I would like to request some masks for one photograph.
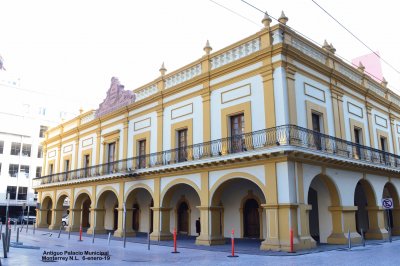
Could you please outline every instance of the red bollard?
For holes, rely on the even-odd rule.
[[[79,236],[79,240],[77,241],[83,241],[82,238],[82,225],[80,225]]]
[[[179,253],[177,250],[177,235],[176,228],[174,228],[173,235],[173,239],[174,251],[170,253]]]
[[[293,229],[290,229],[290,253],[294,253],[294,249],[293,238],[294,238],[293,233]]]
[[[227,256],[230,257],[237,257],[239,256],[235,255],[234,238],[234,230],[232,227],[231,238],[231,255]]]

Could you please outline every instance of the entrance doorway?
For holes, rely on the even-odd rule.
[[[254,199],[247,199],[245,203],[243,212],[244,230],[244,237],[253,238],[259,238],[260,236],[260,227],[259,206],[258,202]]]
[[[312,206],[312,208],[309,212],[309,224],[310,234],[313,239],[318,243],[320,242],[319,223],[318,202],[318,195],[317,191],[312,188],[310,188],[308,194],[308,204]]]
[[[139,231],[139,219],[140,213],[139,206],[138,204],[134,204],[133,206],[132,223],[132,229],[135,231]]]
[[[189,222],[189,208],[186,202],[181,202],[178,208],[177,215],[178,213],[178,233],[183,234],[188,234]]]

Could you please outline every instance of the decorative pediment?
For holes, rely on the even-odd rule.
[[[122,107],[129,105],[135,101],[135,96],[132,91],[124,91],[124,86],[120,84],[118,78],[112,76],[110,89],[107,92],[107,96],[99,106],[95,114],[96,117],[99,117],[116,110]]]

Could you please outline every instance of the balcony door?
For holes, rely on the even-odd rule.
[[[115,153],[115,142],[111,142],[113,143],[109,143],[107,146],[108,153],[107,154],[107,171],[108,173],[112,173],[114,171]]]
[[[312,113],[312,129],[314,132],[313,136],[314,138],[314,144],[317,149],[320,150],[322,149],[322,142],[321,135],[317,133],[322,133],[321,116],[321,115],[316,113]]]
[[[141,140],[139,141],[138,142],[138,167],[139,169],[147,167],[146,166],[146,140]]]
[[[242,112],[241,114],[235,115],[230,117],[230,138],[231,136],[230,145],[230,149],[231,153],[239,152],[243,151],[244,147],[244,136],[245,126],[244,115]]]
[[[188,131],[187,129],[177,130],[178,146],[178,162],[182,162],[187,160],[187,137]]]

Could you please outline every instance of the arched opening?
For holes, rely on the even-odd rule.
[[[310,185],[307,195],[307,202],[312,208],[309,212],[309,229],[311,237],[318,243],[328,243],[328,237],[332,234],[334,221],[331,212],[329,211],[329,207],[334,206],[340,206],[339,197],[336,187],[332,180],[328,177],[324,175],[318,175],[314,177]]]
[[[386,228],[390,227],[391,230],[393,235],[399,235],[400,233],[400,222],[399,197],[396,189],[392,183],[388,182],[387,182],[384,187],[382,198],[391,198],[393,201],[393,209],[386,210],[385,213],[385,224]]]
[[[52,218],[53,214],[52,211],[53,207],[53,203],[51,198],[47,196],[43,201],[42,206],[42,210],[44,210],[44,214],[42,211],[42,219],[45,223],[46,226],[50,226],[52,222]]]
[[[57,201],[55,215],[55,223],[54,223],[57,228],[61,225],[63,226],[67,226],[68,224],[68,220],[70,204],[70,200],[68,196],[66,195],[61,195],[58,199]]]
[[[119,204],[117,195],[111,190],[106,190],[99,196],[96,209],[102,210],[96,212],[95,215],[96,231],[102,232],[103,230],[108,231],[115,231],[118,227],[118,208]]]
[[[151,210],[153,199],[151,194],[146,188],[140,187],[134,189],[130,191],[126,199],[126,209],[127,207],[126,219],[127,235],[134,235],[133,231],[134,232],[146,232],[151,232],[153,220],[152,219],[152,210]]]
[[[201,205],[199,196],[196,190],[189,184],[180,183],[172,186],[165,192],[162,201],[162,207],[166,210],[171,210],[169,211],[162,211],[161,216],[162,225],[161,234],[170,234],[176,229],[181,235],[192,236],[197,236],[196,229],[196,220],[200,215],[200,211],[195,207]]]
[[[259,240],[264,239],[267,231],[266,224],[266,214],[261,207],[261,204],[265,204],[266,200],[262,189],[254,182],[246,178],[237,177],[233,177],[221,183],[215,190],[212,196],[211,205],[211,232],[212,238],[218,240],[214,242],[217,244],[223,243],[224,238],[230,237],[233,228],[235,231],[235,236],[242,238],[251,238]]]
[[[367,180],[361,180],[357,183],[354,195],[354,205],[357,206],[356,217],[356,230],[360,235],[362,231],[365,237],[366,232],[370,229],[370,224],[368,212],[368,207],[376,206],[376,203],[373,190],[371,186]]]
[[[244,237],[253,238],[259,238],[260,234],[260,222],[259,207],[260,207],[258,203],[255,199],[247,199],[244,205],[243,215],[244,227]]]
[[[90,212],[91,204],[92,202],[90,196],[86,193],[82,193],[77,196],[77,197],[75,201],[74,209],[72,215],[70,213],[69,218],[69,220],[71,220],[72,229],[74,230],[78,229],[78,228],[81,224],[83,229],[84,227],[85,229],[90,227],[91,223],[90,218],[91,220]]]
[[[178,233],[187,235],[189,230],[189,208],[188,204],[184,201],[182,201],[182,202],[178,204],[177,211],[177,215],[178,223],[177,229]]]

